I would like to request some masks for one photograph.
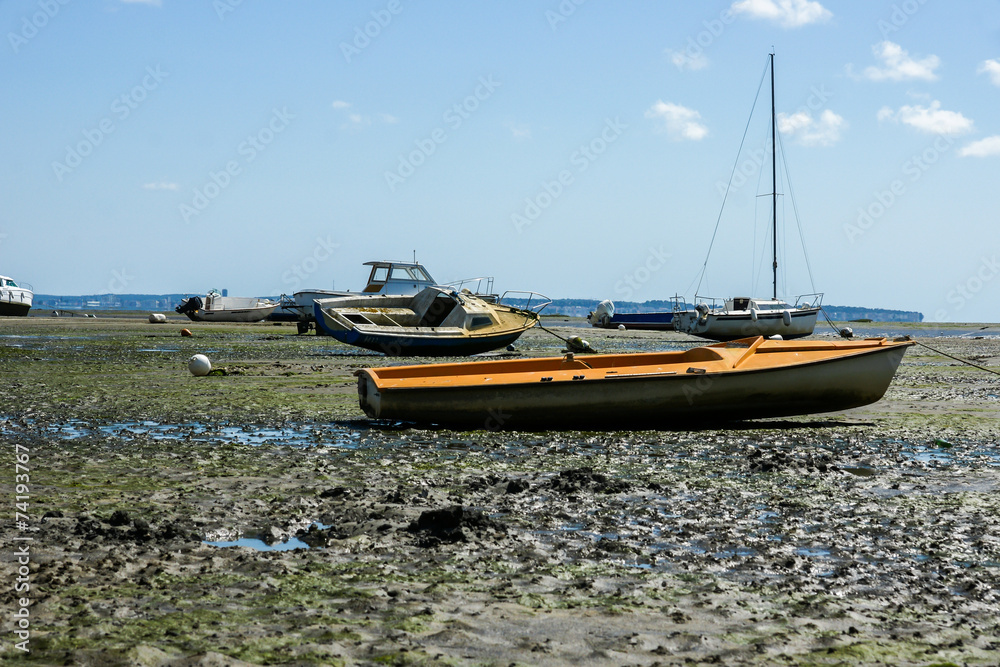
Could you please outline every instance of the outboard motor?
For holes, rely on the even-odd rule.
[[[593,326],[607,327],[610,320],[613,317],[615,309],[613,302],[609,300],[602,300],[594,311],[588,315],[588,322]]]
[[[203,303],[200,297],[196,296],[193,296],[189,298],[182,300],[181,304],[175,308],[175,312],[182,314],[186,314],[190,312],[195,312],[202,309]]]

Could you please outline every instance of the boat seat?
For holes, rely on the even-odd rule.
[[[685,354],[684,357],[685,362],[696,362],[715,361],[722,360],[724,357],[716,350],[706,347],[699,347],[688,350]]]

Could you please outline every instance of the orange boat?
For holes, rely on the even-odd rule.
[[[853,341],[785,341],[755,337],[692,348],[687,351],[554,357],[370,368],[357,370],[359,401],[364,412],[372,418],[476,429],[518,429],[589,428],[621,430],[683,426],[706,426],[730,421],[837,411],[874,403],[884,395],[908,346],[915,344],[907,339],[889,340],[882,338]]]

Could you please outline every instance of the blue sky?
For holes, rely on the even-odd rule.
[[[556,297],[645,301],[673,296],[770,294],[768,238],[770,164],[760,161],[768,143],[767,99],[748,122],[770,49],[774,48],[780,145],[788,176],[779,182],[779,290],[785,298],[820,290],[826,303],[917,310],[937,321],[1000,321],[1000,235],[997,230],[997,178],[1000,168],[1000,8],[996,0],[859,2],[752,0],[720,2],[604,2],[597,0],[458,2],[345,2],[18,0],[0,4],[3,131],[0,135],[0,272],[54,294],[203,292],[221,287],[240,295],[287,293],[304,288],[361,288],[367,260],[418,257],[440,281],[491,274],[499,289],[531,289]],[[735,165],[737,176],[724,208],[722,195]],[[719,233],[705,262],[717,218]]]

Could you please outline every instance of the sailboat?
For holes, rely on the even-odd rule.
[[[777,223],[777,173],[776,150],[777,140],[774,83],[774,53],[769,56],[771,92],[771,110],[772,206],[772,255],[773,289],[771,298],[736,297],[723,300],[709,299],[696,295],[694,309],[676,308],[672,321],[675,330],[704,338],[720,341],[734,340],[750,336],[779,337],[786,339],[800,338],[812,334],[821,308],[822,292],[798,297],[794,305],[778,298]]]

